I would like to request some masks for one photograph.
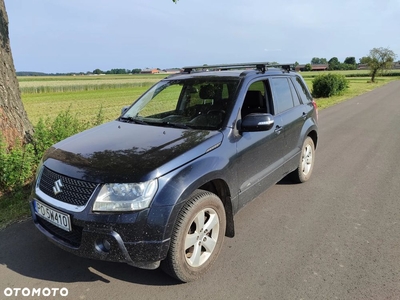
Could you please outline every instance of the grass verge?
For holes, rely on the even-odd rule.
[[[12,192],[6,193],[2,195],[0,192],[0,230],[13,223],[18,221],[27,219],[30,215],[30,210],[29,206],[27,202],[30,192],[30,184],[25,186],[17,189]]]
[[[326,98],[317,98],[315,99],[318,105],[318,108],[321,110],[347,100],[359,95],[366,93],[373,90],[378,87],[382,86],[392,81],[400,79],[400,77],[378,77],[375,83],[368,82],[369,78],[367,77],[362,77],[360,78],[349,78],[349,87],[343,94]],[[304,78],[310,90],[312,90],[312,82],[313,78]]]

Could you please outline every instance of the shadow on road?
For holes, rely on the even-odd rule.
[[[278,182],[277,181],[277,185],[294,185],[297,184],[292,181],[294,180],[291,180],[289,175],[287,175]]]
[[[158,269],[153,271],[140,269],[132,267],[126,264],[106,262],[87,259],[79,257],[64,251],[55,246],[37,231],[31,220],[13,225],[1,231],[0,232],[0,269],[5,267],[24,276],[56,282],[86,282],[101,281],[105,283],[109,282],[108,276],[123,281],[147,285],[153,285],[162,286],[179,284],[179,282],[171,278]]]

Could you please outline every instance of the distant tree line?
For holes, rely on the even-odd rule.
[[[141,73],[142,70],[138,68],[131,69],[116,68],[118,69],[112,69],[107,71],[103,71],[100,69],[96,69],[91,72],[91,71],[83,72],[79,72],[57,73],[52,73],[36,72],[26,71],[16,72],[17,77],[18,76],[56,76],[77,75],[88,75],[97,74],[95,75],[104,74],[137,74]]]
[[[50,73],[38,72],[24,71],[15,72],[17,76],[66,76],[79,75],[83,75],[91,73],[92,72],[77,72],[59,73]]]
[[[95,74],[131,74],[129,73],[135,74],[139,74],[141,71],[141,69],[136,68],[131,70],[129,69],[118,68],[116,69],[112,69],[107,71],[103,71],[99,69],[94,69],[92,73]]]
[[[345,61],[341,63],[337,57],[333,57],[329,60],[325,59],[327,58],[323,58],[313,57],[311,61],[311,65],[318,64],[328,64],[328,69],[331,70],[353,70],[357,69],[357,65],[356,58],[354,57],[346,57]]]
[[[393,51],[388,48],[379,47],[381,48],[374,48],[370,50],[369,56],[365,56],[359,59],[359,64],[357,64],[355,57],[346,57],[343,63],[339,61],[337,57],[333,57],[328,61],[324,58],[313,57],[310,64],[306,64],[304,68],[305,71],[312,71],[312,65],[319,64],[328,64],[328,70],[353,70],[357,69],[358,65],[361,64],[365,65],[369,68],[371,77],[371,81],[374,82],[375,78],[379,71],[383,72],[393,67],[395,60],[397,56]],[[400,61],[397,62],[400,64]]]
[[[16,72],[16,75],[19,76],[44,76],[48,75],[47,73],[39,72],[34,72],[24,71],[22,72]]]
[[[381,48],[373,48],[370,52],[370,56],[365,56],[359,59],[359,63],[358,65],[354,56],[347,57],[342,63],[336,56],[328,60],[325,58],[314,57],[311,59],[311,63],[306,64],[302,70],[307,71],[313,70],[312,65],[317,65],[321,64],[328,65],[328,70],[356,70],[360,64],[366,65],[371,70],[371,81],[374,81],[379,70],[383,71],[391,68],[397,56],[393,51],[387,48]],[[54,76],[77,75],[89,75],[96,74],[94,75],[107,74],[139,74],[142,70],[138,68],[131,69],[117,68],[106,71],[97,68],[92,71],[85,72],[55,73],[27,72],[16,72],[17,76]],[[272,62],[268,64],[280,64],[277,62]],[[296,60],[295,66],[300,65]]]

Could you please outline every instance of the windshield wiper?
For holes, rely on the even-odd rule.
[[[119,120],[126,122],[132,122],[138,124],[144,125],[148,125],[148,123],[142,120],[136,118],[130,117],[120,117]]]
[[[178,128],[185,129],[189,129],[194,127],[191,126],[187,126],[189,125],[179,123],[163,122],[150,122],[144,121],[140,119],[131,117],[120,117],[119,120],[125,122],[132,122],[138,124],[145,125],[164,126]]]
[[[163,122],[159,124],[162,124],[160,125],[171,127],[184,129],[188,129],[192,128],[192,127],[185,124],[179,123]]]

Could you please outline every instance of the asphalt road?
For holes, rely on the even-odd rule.
[[[50,296],[42,299],[60,298],[69,299],[344,299],[400,299],[400,81],[395,81],[383,87],[320,112],[320,140],[312,179],[304,184],[293,185],[284,180],[271,188],[235,215],[236,237],[225,239],[221,254],[212,270],[203,279],[187,284],[181,284],[163,274],[160,270],[150,271],[136,269],[127,265],[88,260],[74,256],[59,249],[46,240],[34,227],[31,221],[15,224],[0,232],[0,299],[30,299],[25,297],[6,296],[12,288],[68,289],[68,297]]]

